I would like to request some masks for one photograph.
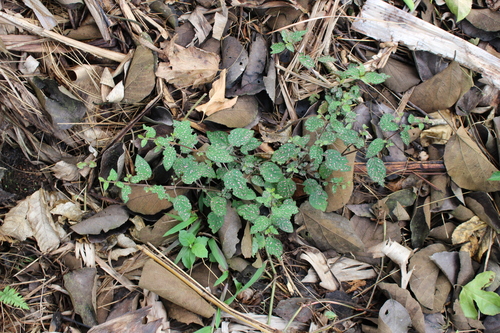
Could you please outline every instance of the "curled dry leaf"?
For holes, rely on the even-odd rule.
[[[259,113],[258,102],[254,96],[239,96],[234,106],[230,108],[218,111],[205,119],[205,120],[224,125],[231,128],[247,128],[252,126],[258,122],[259,118]]]
[[[167,51],[169,63],[160,63],[156,73],[157,76],[165,79],[176,87],[181,88],[193,86],[196,87],[213,81],[219,69],[220,58],[217,54],[211,53],[195,47],[183,48],[172,43]]]
[[[79,223],[71,227],[76,233],[83,235],[94,235],[114,229],[120,226],[127,221],[129,216],[126,210],[122,206],[118,205],[111,205],[106,208],[100,212],[96,213],[95,215],[88,219],[86,219]]]
[[[405,289],[410,279],[412,271],[407,271],[408,260],[413,252],[407,248],[396,242],[391,240],[387,240],[370,248],[367,252],[371,252],[374,258],[380,258],[384,256],[388,257],[395,263],[400,266],[401,272],[401,288]]]
[[[214,81],[211,89],[209,93],[210,100],[206,103],[198,106],[196,110],[203,112],[206,116],[210,116],[213,113],[233,107],[236,103],[238,98],[237,97],[230,99],[225,98],[226,73],[226,69],[221,71],[220,77],[218,80]]]
[[[320,286],[330,291],[334,291],[338,289],[340,285],[338,281],[330,270],[325,257],[317,248],[307,247],[300,256],[300,258],[309,262],[316,272],[320,280]]]
[[[244,47],[241,44],[238,39],[232,36],[229,36],[223,40],[222,47],[222,52],[223,56],[222,61],[222,68],[227,69],[227,73],[226,88],[230,88],[234,83],[244,72],[249,60],[248,53]]]
[[[405,307],[395,300],[389,298],[384,304],[381,308],[379,312],[378,328],[378,332],[383,333],[399,333],[408,332],[411,324],[411,319],[409,314]]]
[[[448,173],[453,181],[459,186],[466,189],[475,191],[494,192],[500,190],[500,182],[496,181],[488,181],[489,177],[498,170],[488,159],[482,152],[478,145],[471,139],[464,127],[460,127],[455,134],[450,139],[446,145],[444,156],[444,163]]]

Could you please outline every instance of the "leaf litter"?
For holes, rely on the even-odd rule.
[[[101,2],[89,1],[79,7],[61,3],[47,7],[35,1],[4,4],[0,13],[5,23],[0,28],[0,86],[2,138],[0,235],[2,254],[1,286],[13,286],[28,302],[29,310],[4,311],[12,303],[0,302],[5,318],[1,331],[38,330],[62,331],[90,328],[89,332],[120,332],[124,330],[167,332],[222,330],[212,324],[222,320],[225,331],[318,331],[443,332],[447,329],[495,331],[500,310],[498,255],[498,181],[489,178],[499,170],[498,90],[492,77],[499,48],[491,34],[498,31],[497,12],[478,3],[472,10],[468,2],[427,3],[414,10],[422,14],[421,23],[436,25],[435,13],[448,17],[475,45],[456,51],[456,62],[439,44],[412,51],[413,45],[376,43],[351,30],[365,31],[356,15],[379,4],[376,0],[339,7],[336,1],[234,1],[230,3],[199,0],[173,3]],[[351,82],[363,92],[357,99],[339,95],[353,107],[355,120],[339,138],[313,137],[325,141],[325,157],[332,167],[334,156],[345,158],[347,169],[322,170],[326,185],[318,183],[311,189],[312,172],[292,177],[271,171],[280,148],[305,132],[306,121],[321,112],[329,92]],[[193,148],[187,144],[192,138],[198,145],[190,166],[212,157],[220,165],[233,162],[233,152],[254,140],[253,156],[264,161],[261,179],[249,179],[244,189],[230,189],[242,196],[239,202],[224,201],[227,206],[222,215],[205,217],[207,202],[193,168],[171,183],[176,158]],[[259,249],[252,216],[238,213],[254,191],[262,196],[274,183],[279,192],[291,188],[298,208],[291,224],[276,223],[283,230],[265,240],[265,251]],[[208,238],[212,257],[197,261],[192,270],[184,270],[183,261],[171,262],[180,254],[176,230],[196,230],[191,251],[204,254],[196,240]],[[143,139],[143,125],[154,125],[154,140],[171,135],[180,140],[170,151],[170,162],[161,161],[161,154]],[[13,184],[26,182],[14,170],[24,172],[24,178],[48,177],[49,185],[26,194]],[[13,145],[27,158],[25,166],[9,161],[4,147]],[[231,144],[206,133],[235,128],[255,131],[229,135]],[[172,125],[185,119],[196,132],[193,138],[176,132]],[[389,75],[384,85],[366,83],[373,69]],[[436,40],[452,40],[449,28],[441,24],[438,30],[430,29]],[[120,182],[132,173],[127,203],[120,194]],[[463,59],[467,51],[482,60],[482,68]],[[365,146],[349,137],[351,127],[363,134]],[[186,204],[184,197],[199,217],[199,221],[182,211]],[[271,44],[283,43],[283,52],[271,55]],[[222,227],[214,234],[210,233],[214,217]],[[301,157],[297,156],[284,162],[291,169]],[[263,204],[256,212],[259,217],[269,214]],[[348,63],[364,64],[368,74],[354,67]],[[399,129],[412,127],[410,136],[403,136]],[[152,167],[145,173],[137,157]],[[398,31],[388,23],[384,35]],[[146,185],[164,187],[146,193]],[[268,256],[283,247],[281,257]],[[98,179],[111,179],[108,189]],[[409,17],[398,14],[414,30]],[[296,33],[299,38],[291,44],[287,39]],[[306,193],[318,200],[311,206]],[[235,300],[230,306],[221,300]]]

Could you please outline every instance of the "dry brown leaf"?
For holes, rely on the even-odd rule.
[[[480,259],[489,246],[484,238],[486,234],[488,227],[486,223],[482,221],[476,216],[475,216],[468,221],[464,222],[457,226],[453,232],[452,237],[452,244],[456,245],[463,244],[460,250],[469,253],[470,257],[475,257]]]
[[[500,13],[487,8],[485,9],[472,9],[467,16],[466,19],[468,21],[474,26],[479,29],[486,31],[500,31]]]
[[[90,234],[94,235],[114,229],[120,226],[127,221],[129,216],[126,210],[122,206],[118,205],[112,205],[97,213],[93,216],[71,227],[75,232],[82,235],[86,235]]]
[[[360,251],[364,249],[364,244],[355,233],[352,225],[348,219],[340,215],[332,213],[326,213],[312,207],[308,201],[300,205],[299,212],[295,217],[296,224],[304,224],[319,249],[325,251],[330,249],[334,249],[339,252],[343,253]]]
[[[309,262],[314,269],[321,282],[318,284],[323,288],[332,291],[338,290],[339,286],[340,286],[339,282],[335,277],[331,271],[327,263],[326,257],[318,249],[311,247],[307,247],[300,256],[301,259]]]
[[[131,185],[132,192],[129,195],[129,199],[126,204],[127,208],[134,212],[141,214],[148,215],[153,215],[158,213],[161,211],[172,207],[172,203],[166,199],[159,199],[157,193],[147,192],[145,191],[144,186],[136,185]],[[181,188],[174,189],[167,189],[166,191],[170,197],[174,197],[185,194],[188,190]]]
[[[149,290],[170,301],[188,310],[198,314],[206,318],[213,316],[215,312],[211,305],[186,284],[181,280],[157,263],[152,260],[148,260],[143,268],[141,277],[139,283],[139,287]]]
[[[471,139],[464,127],[460,127],[455,134],[446,144],[444,156],[444,163],[448,173],[453,181],[459,186],[463,188],[475,191],[494,192],[500,190],[500,182],[492,181],[487,180],[494,172],[498,170],[487,158],[482,152],[478,145]]]
[[[222,245],[222,251],[226,258],[232,258],[236,252],[237,246],[240,241],[238,234],[242,226],[240,218],[236,211],[228,201],[226,208],[227,212],[224,218],[224,223],[218,232],[218,235]]]
[[[95,268],[86,267],[81,269],[75,270],[68,273],[63,276],[64,284],[65,289],[69,292],[74,308],[75,313],[79,314],[82,318],[83,323],[91,327],[97,325],[95,308],[96,302],[96,276],[97,272]]]
[[[257,101],[254,96],[240,96],[234,106],[225,110],[221,110],[213,114],[204,120],[224,125],[231,128],[237,128],[250,127],[257,123],[259,119],[259,109]]]
[[[150,305],[135,311],[129,312],[119,317],[110,320],[97,326],[92,327],[87,333],[113,333],[130,332],[153,333],[158,332],[162,325],[161,319],[149,322],[146,320],[151,309]]]
[[[230,88],[233,84],[244,72],[249,60],[247,51],[241,44],[238,39],[232,36],[229,36],[223,40],[222,47],[222,68],[227,69],[227,73],[226,88]]]
[[[268,48],[266,41],[262,35],[256,33],[253,38],[250,48],[248,64],[243,74],[241,82],[241,87],[254,83],[262,84],[262,88],[264,88],[263,79],[263,73],[265,69],[267,56]]]
[[[420,333],[424,333],[426,332],[424,316],[420,304],[413,298],[408,290],[400,288],[397,284],[381,282],[378,286],[379,288],[387,293],[391,299],[393,299],[402,304],[407,310],[411,318],[412,324],[416,331]]]
[[[378,333],[399,333],[408,332],[411,321],[410,315],[403,305],[392,299],[388,299],[384,304],[379,311],[378,328]]]
[[[225,98],[226,75],[226,71],[225,69],[220,72],[220,77],[218,80],[214,81],[211,89],[209,93],[210,100],[206,103],[198,106],[196,109],[197,111],[204,112],[207,117],[218,111],[227,109],[232,107],[236,104],[238,97],[230,99]]]
[[[153,51],[142,45],[138,45],[136,49],[127,74],[124,85],[124,102],[129,103],[137,103],[141,101],[151,93],[155,85],[156,79],[154,74],[156,66],[156,58]]]
[[[460,97],[468,91],[473,84],[471,75],[456,62],[451,62],[448,67],[441,72],[435,75],[430,79],[416,86],[411,96],[410,101],[428,113],[448,108],[452,106],[458,101]]]
[[[384,68],[380,69],[380,72],[384,73],[390,76],[383,84],[391,90],[401,93],[406,91],[412,87],[420,83],[420,79],[416,70],[415,67],[393,59],[389,58]]]
[[[421,305],[429,309],[433,309],[436,282],[439,274],[439,269],[430,258],[434,253],[445,251],[446,249],[443,244],[432,244],[414,254],[410,261],[408,266],[410,270],[413,270],[409,285],[417,300],[419,301]]]
[[[170,63],[160,63],[156,73],[157,76],[165,79],[176,87],[181,88],[193,86],[196,87],[213,81],[219,69],[220,58],[217,54],[211,53],[195,47],[183,48],[172,44],[167,52]],[[181,48],[176,50],[173,48]]]
[[[401,286],[404,290],[406,288],[412,274],[412,270],[408,271],[407,268],[408,261],[411,255],[412,255],[412,251],[407,248],[396,242],[391,240],[387,240],[369,248],[368,252],[372,253],[374,258],[380,258],[386,256],[399,266],[401,270]]]

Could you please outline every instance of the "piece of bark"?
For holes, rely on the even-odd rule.
[[[446,58],[454,60],[466,67],[482,74],[484,78],[496,87],[500,87],[500,60],[494,56],[474,45],[439,28],[397,8],[381,0],[367,0],[359,16],[352,25],[353,29],[371,37],[386,42],[402,43],[411,49],[428,51]]]

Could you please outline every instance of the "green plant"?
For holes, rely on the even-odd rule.
[[[29,307],[23,297],[14,289],[9,286],[7,286],[1,291],[0,292],[0,303],[4,303],[4,304],[28,310],[30,308]]]
[[[97,164],[94,160],[87,162],[78,162],[76,165],[78,169],[83,169],[87,167],[91,168],[95,168],[97,165]]]
[[[465,316],[469,318],[476,319],[478,318],[478,312],[475,306],[484,314],[492,316],[500,313],[500,295],[492,291],[484,291],[483,288],[490,286],[495,277],[495,273],[491,271],[486,271],[479,274],[470,282],[463,287],[459,296],[459,301]]]

